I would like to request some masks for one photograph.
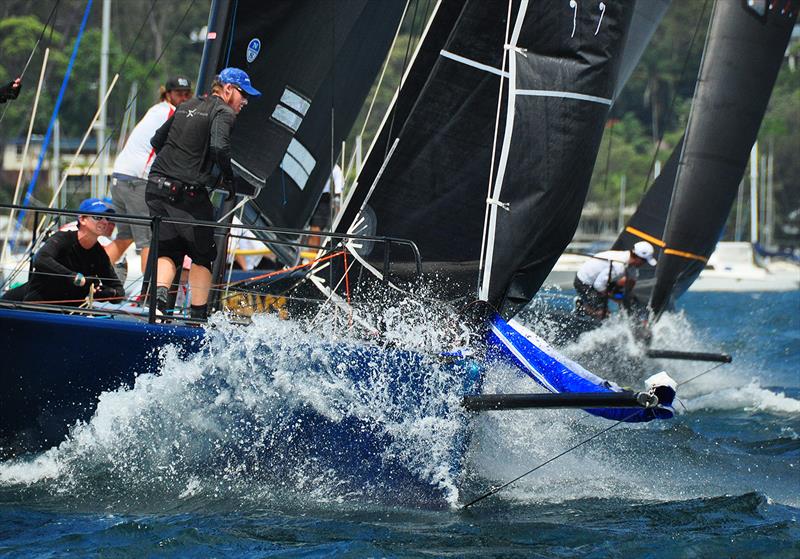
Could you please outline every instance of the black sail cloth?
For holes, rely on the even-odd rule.
[[[604,3],[605,9],[556,10],[546,3],[532,3],[522,18],[518,41],[511,41],[526,51],[512,51],[513,130],[506,137],[507,165],[503,168],[503,152],[492,196],[499,203],[491,204],[487,254],[481,298],[501,305],[502,315],[512,316],[533,297],[574,234],[586,196],[604,125],[610,107],[633,7],[633,2]],[[496,229],[492,232],[492,213],[496,216]]]
[[[599,10],[581,10],[544,3],[511,2],[511,21],[505,21],[510,5],[504,1],[465,3],[443,46],[437,48],[442,36],[427,35],[414,63],[430,61],[429,53],[437,53],[423,86],[412,92],[413,105],[395,137],[384,139],[390,157],[372,151],[359,181],[358,189],[344,210],[339,228],[343,232],[360,221],[355,209],[364,207],[359,217],[370,216],[376,234],[412,239],[419,246],[426,276],[436,282],[442,298],[473,300],[479,294],[481,258],[488,197],[499,203],[490,203],[489,229],[485,241],[486,270],[480,296],[510,316],[536,292],[575,231],[615,85],[619,61],[634,3],[614,3]],[[513,81],[512,118],[508,118],[509,66],[503,67],[507,31],[512,47],[508,56],[514,56]],[[440,7],[442,18],[454,13],[453,3],[443,2]],[[403,255],[392,254],[401,261],[392,271],[401,278],[408,271],[402,267]],[[370,264],[377,264],[381,255],[367,255]],[[496,179],[488,196],[492,168]],[[436,16],[430,30],[438,28]],[[493,153],[495,131],[498,143]]]
[[[797,9],[784,2],[763,3],[760,12],[741,2],[717,2],[714,8],[692,108],[684,139],[676,148],[660,176],[656,179],[614,246],[625,250],[641,239],[650,241],[660,253],[655,282],[644,283],[637,290],[637,297],[650,296],[652,309],[659,314],[688,289],[703,269],[723,230],[767,106],[797,14]]]
[[[238,117],[232,139],[232,152],[237,174],[255,185],[264,187],[257,199],[249,203],[244,221],[255,224],[300,228],[307,223],[320,197],[340,146],[353,124],[385,57],[400,21],[405,4],[401,1],[375,2],[364,0],[281,0],[269,2],[258,0],[238,0],[234,2],[216,2],[212,15],[219,49],[207,48],[210,59],[203,64],[212,70],[200,73],[210,82],[210,76],[227,66],[235,66],[247,71],[254,86],[262,92],[262,97],[252,99]]]

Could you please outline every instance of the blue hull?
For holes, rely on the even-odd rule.
[[[32,311],[0,309],[0,361],[0,384],[3,388],[0,392],[0,457],[20,452],[40,450],[60,443],[76,420],[89,420],[94,411],[98,396],[103,392],[132,384],[137,374],[158,372],[159,368],[159,348],[173,343],[188,353],[196,352],[201,346],[203,331],[195,328]]]
[[[195,354],[214,371],[222,365],[222,373],[205,375],[194,392],[200,410],[210,408],[215,395],[228,390],[224,363],[214,362],[204,329],[31,311],[0,309],[2,370],[0,374],[0,458],[38,451],[60,444],[77,420],[88,421],[96,410],[99,394],[133,384],[137,374],[161,372],[159,349],[168,344],[180,346],[187,360],[197,362]],[[398,502],[433,505],[444,503],[446,490],[408,466],[402,453],[386,452],[396,442],[382,423],[346,414],[334,420],[319,413],[312,404],[293,401],[288,406],[271,411],[265,420],[263,410],[231,404],[229,430],[236,433],[212,454],[212,461],[233,458],[237,464],[255,471],[288,474],[311,462],[340,473],[342,482],[361,494],[367,486],[378,495],[395,495]],[[457,479],[468,442],[468,415],[450,402],[437,403],[430,393],[432,368],[443,367],[458,384],[452,387],[457,392],[477,394],[483,373],[475,363],[457,359],[443,362],[422,354],[353,343],[305,346],[301,343],[292,354],[298,356],[300,376],[310,383],[324,381],[333,371],[367,399],[375,388],[389,394],[393,404],[385,420],[397,424],[417,414],[451,418],[462,426],[449,444],[447,480]],[[281,352],[280,344],[264,343],[240,352],[268,387]],[[332,401],[329,405],[346,409],[349,402]],[[381,374],[381,385],[374,386],[376,370]],[[216,470],[227,466],[213,463],[205,465]]]

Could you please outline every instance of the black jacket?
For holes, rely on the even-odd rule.
[[[150,177],[163,177],[175,179],[189,185],[213,188],[217,183],[220,173],[224,179],[229,181],[233,179],[230,150],[230,136],[236,114],[219,96],[209,95],[206,99],[195,98],[185,102],[178,106],[175,112],[156,132],[150,141],[158,154],[150,170]]]
[[[0,103],[4,103],[8,100],[13,100],[17,98],[20,92],[21,88],[21,84],[16,88],[13,87],[15,81],[13,81],[4,86],[0,87]]]
[[[34,272],[29,280],[25,301],[73,301],[61,304],[79,306],[88,294],[90,283],[99,284],[114,291],[103,296],[124,296],[124,288],[115,273],[107,254],[99,243],[87,250],[78,243],[77,231],[60,231],[51,236],[34,257]],[[81,287],[73,284],[76,273],[82,273],[86,278],[86,284]]]

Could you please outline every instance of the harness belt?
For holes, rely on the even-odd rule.
[[[187,192],[208,191],[206,187],[198,185],[191,185],[175,179],[163,177],[159,177],[154,180],[148,178],[148,182],[162,189],[167,189],[173,192]]]
[[[159,177],[154,180],[148,179],[148,183],[154,185],[156,188],[168,190],[168,198],[171,203],[175,204],[180,202],[184,194],[188,195],[190,198],[194,198],[198,192],[208,192],[207,188],[197,185],[190,185],[177,180],[165,177]]]

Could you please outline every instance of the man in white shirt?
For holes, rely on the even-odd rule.
[[[251,230],[240,227],[236,227],[231,229],[231,236],[229,242],[227,256],[227,261],[229,264],[235,260],[239,267],[245,271],[250,271],[255,269],[261,262],[265,253],[243,254],[236,254],[236,250],[259,251],[267,251],[268,247],[256,238],[255,234]],[[241,221],[238,217],[234,216],[232,221],[234,225],[243,225]]]
[[[606,251],[598,253],[582,265],[575,277],[574,284],[583,312],[596,318],[605,318],[609,315],[608,300],[616,289],[624,289],[631,290],[638,276],[638,268],[647,263],[654,267],[657,262],[654,256],[654,248],[648,241],[640,241],[635,244],[631,251]]]
[[[133,129],[124,147],[118,154],[114,165],[111,190],[114,209],[118,214],[141,215],[150,218],[149,209],[145,201],[145,192],[149,171],[156,154],[150,142],[154,134],[173,114],[177,106],[191,97],[192,90],[190,79],[181,76],[177,76],[168,80],[161,90],[159,103],[151,107]],[[151,238],[151,231],[149,225],[133,225],[125,223],[117,223],[117,238],[105,249],[112,263],[117,262],[133,241],[141,251],[141,270],[145,272]]]

